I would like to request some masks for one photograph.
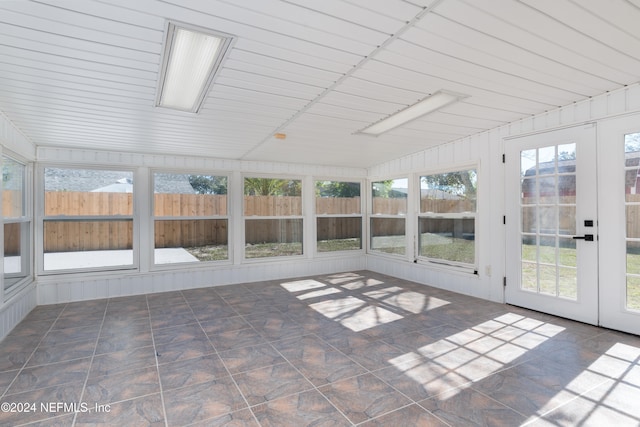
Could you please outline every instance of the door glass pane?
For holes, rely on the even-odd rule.
[[[522,180],[521,205],[520,210],[521,216],[522,266],[521,289],[557,297],[577,299],[577,276],[575,243],[571,238],[562,236],[574,236],[576,229],[576,207],[575,203],[576,185],[575,175],[576,149],[575,144],[556,145],[521,152],[521,172]]]
[[[640,310],[640,265],[640,232],[640,190],[639,186],[640,156],[640,133],[625,135],[625,166],[624,164],[625,188],[626,236],[626,249],[627,257],[626,268],[627,278],[626,283],[627,289],[626,308],[632,310]]]

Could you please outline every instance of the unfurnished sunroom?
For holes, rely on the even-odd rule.
[[[640,197],[638,193],[640,158],[640,7],[639,1],[429,0],[108,1],[15,1],[0,2],[0,135],[2,167],[2,279],[0,283],[0,397],[3,403],[40,394],[58,401],[113,405],[113,418],[95,411],[40,411],[35,414],[0,413],[11,425],[55,419],[65,425],[121,422],[136,412],[138,422],[171,425],[223,422],[224,417],[249,425],[298,424],[304,419],[344,424],[389,425],[406,416],[419,423],[596,424],[604,419],[637,426],[640,417],[624,396],[640,397]],[[540,380],[540,400],[514,401],[492,381],[526,378],[549,350],[549,365],[540,378],[564,378],[556,384]],[[333,376],[309,365],[305,355],[321,353],[349,372]],[[178,385],[171,386],[184,365],[206,361],[206,375]],[[149,350],[140,363],[115,373],[103,366]],[[192,393],[205,402],[187,418],[180,408]],[[193,340],[175,355],[171,342],[191,333]],[[133,394],[117,394],[113,383],[127,379]],[[123,321],[133,329],[119,337],[111,328]],[[245,367],[233,364],[250,349],[256,350]],[[77,370],[67,376],[49,373],[64,366]],[[94,398],[101,386],[109,397]]]

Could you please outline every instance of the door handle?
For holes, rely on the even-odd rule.
[[[594,241],[594,235],[592,234],[586,234],[583,236],[573,236],[573,239],[576,240]]]

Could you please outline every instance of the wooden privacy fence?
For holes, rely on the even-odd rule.
[[[156,221],[154,231],[156,247],[181,247],[228,244],[228,221],[224,219],[189,219],[189,217],[217,215],[224,216],[228,214],[228,197],[223,195],[179,194],[154,194],[154,214],[158,217],[183,217],[179,220],[168,219]],[[125,219],[101,220],[86,221],[47,220],[44,226],[44,250],[49,252],[119,249],[130,249],[133,243],[133,225],[131,220]],[[252,216],[302,216],[302,198],[277,196],[244,196],[244,215],[250,218],[250,225],[244,228],[247,243],[253,243],[300,240],[302,231],[301,222],[296,219],[275,220],[271,219],[251,219]],[[65,216],[67,220],[77,216],[131,216],[133,212],[133,199],[131,193],[45,191],[45,216]],[[318,240],[358,237],[361,233],[361,218],[324,218],[318,221]],[[359,214],[361,210],[361,197],[346,198],[320,197],[315,200],[318,214],[339,215]],[[475,203],[463,200],[422,199],[420,212],[457,212],[475,210]],[[394,215],[406,212],[406,198],[373,198],[373,204],[375,213]],[[5,250],[7,254],[19,251],[19,226],[7,224],[5,235]],[[398,234],[398,230],[389,221],[374,221],[372,232],[378,236]],[[22,206],[15,201],[21,194],[8,191],[2,195],[12,202],[3,204],[3,213],[8,217]]]

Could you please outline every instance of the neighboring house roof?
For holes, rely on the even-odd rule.
[[[132,192],[133,182],[133,173],[129,171],[119,171],[84,169],[45,168],[45,187],[46,191],[114,192]],[[192,194],[196,193],[188,180],[188,175],[159,173],[155,175],[155,193],[171,193]]]

